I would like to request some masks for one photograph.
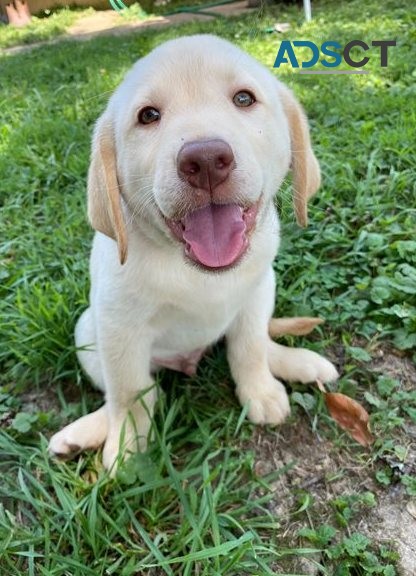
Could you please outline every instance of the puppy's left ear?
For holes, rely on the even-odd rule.
[[[294,208],[297,221],[300,226],[307,226],[308,221],[307,210],[307,203],[309,198],[317,192],[321,181],[319,164],[313,152],[311,145],[308,122],[303,109],[291,91],[285,86],[280,83],[280,92],[285,113],[289,123],[291,146],[291,167],[293,175],[293,196]]]

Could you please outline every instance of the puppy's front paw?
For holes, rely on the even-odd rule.
[[[250,421],[256,424],[264,424],[277,425],[282,423],[290,413],[290,408],[289,401],[284,385],[272,378],[266,385],[260,386],[255,385],[251,388],[244,387],[237,390],[237,394],[242,405],[248,404],[248,417]]]

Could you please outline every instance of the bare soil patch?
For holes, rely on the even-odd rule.
[[[301,494],[307,492],[312,500],[308,512],[312,525],[334,524],[334,509],[331,503],[337,498],[371,492],[376,496],[376,506],[354,516],[348,524],[348,530],[362,533],[378,544],[392,544],[400,556],[399,569],[402,576],[416,576],[416,500],[409,496],[400,482],[394,483],[387,487],[381,487],[374,475],[378,464],[372,460],[371,453],[349,442],[344,446],[337,445],[332,441],[313,432],[312,427],[305,414],[299,413],[295,423],[285,425],[275,431],[267,431],[260,428],[256,429],[251,446],[256,452],[256,471],[261,477],[285,466],[289,469],[272,484],[274,495],[270,505],[273,512],[279,517],[285,536],[292,546],[298,540],[297,531],[304,526],[305,514],[296,514]],[[398,379],[406,390],[414,389],[416,384],[416,368],[408,358],[403,358],[384,348],[372,363],[371,369],[384,375]],[[408,450],[405,464],[406,474],[416,475],[416,426],[408,424],[403,432]],[[301,574],[317,574],[316,564],[313,559],[296,561],[296,567],[291,560],[290,570],[296,569]],[[286,571],[289,567],[283,563],[275,566],[276,570]]]
[[[67,35],[79,39],[90,38],[97,35],[108,34],[112,34],[116,35],[130,32],[151,26],[158,26],[172,24],[176,24],[196,20],[212,20],[216,15],[221,16],[237,16],[251,10],[247,6],[247,1],[242,1],[210,8],[209,11],[212,15],[196,12],[188,12],[178,13],[166,16],[150,16],[147,20],[128,21],[119,13],[113,10],[107,10],[98,12],[80,19],[72,26],[67,30]]]

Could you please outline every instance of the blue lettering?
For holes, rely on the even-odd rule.
[[[330,68],[339,66],[342,62],[342,58],[341,54],[329,49],[329,47],[333,47],[340,50],[342,48],[339,42],[335,41],[327,41],[322,44],[321,49],[322,53],[326,56],[336,59],[334,62],[328,62],[327,60],[323,59],[320,60],[323,66]]]
[[[282,63],[286,63],[290,62],[293,68],[298,68],[299,66],[292,46],[290,40],[282,40],[281,44],[273,66],[275,68],[279,68]],[[285,55],[286,52],[289,60]]]
[[[294,46],[305,47],[309,48],[312,52],[312,58],[308,61],[304,61],[302,64],[302,68],[310,68],[312,67],[318,62],[319,58],[319,50],[318,48],[313,42],[304,40],[306,41],[295,41],[293,42]]]

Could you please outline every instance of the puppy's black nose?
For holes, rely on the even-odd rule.
[[[178,153],[177,162],[177,169],[179,177],[189,183],[192,187],[211,192],[220,184],[226,180],[235,166],[235,162],[233,152],[230,146],[224,141],[220,139],[215,139],[211,140],[198,140],[185,143]]]

